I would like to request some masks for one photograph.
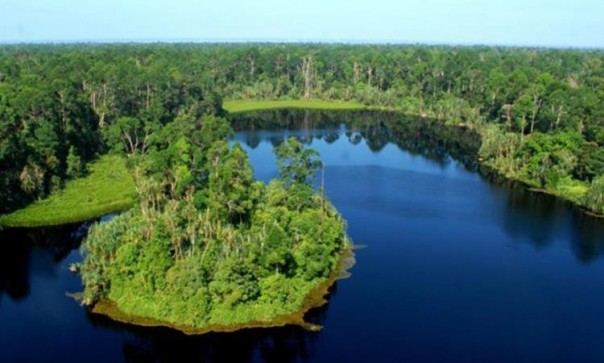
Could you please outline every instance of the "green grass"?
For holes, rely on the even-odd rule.
[[[267,101],[245,100],[231,100],[223,102],[223,108],[230,113],[237,113],[253,111],[276,109],[307,109],[330,110],[359,110],[368,109],[368,107],[358,102],[335,101],[313,100],[281,100]]]
[[[587,193],[589,189],[589,184],[578,180],[570,179],[566,183],[562,183],[553,190],[553,193],[558,196],[569,200],[574,202],[578,204],[583,204],[583,198]]]
[[[49,226],[80,222],[101,216],[108,213],[129,209],[134,204],[135,188],[133,180],[126,168],[124,159],[117,156],[104,156],[89,165],[90,173],[84,177],[68,182],[63,190],[53,194],[45,199],[37,201],[24,208],[0,217],[0,225],[8,227],[36,227]]]

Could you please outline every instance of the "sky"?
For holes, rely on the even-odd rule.
[[[425,43],[430,44],[495,45],[604,48],[604,0],[320,0],[90,0],[0,0],[0,43],[29,42],[188,41],[235,41],[334,42],[373,43]]]

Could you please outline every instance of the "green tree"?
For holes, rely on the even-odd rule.
[[[317,171],[323,164],[318,159],[319,155],[317,151],[304,148],[302,144],[295,138],[291,137],[279,146],[275,151],[277,158],[277,162],[280,177],[285,183],[290,184],[300,183],[307,184],[311,182]]]
[[[82,159],[77,153],[75,147],[71,146],[66,160],[67,166],[67,176],[71,178],[76,178],[85,174],[86,168],[85,164]]]
[[[597,213],[604,214],[604,175],[601,175],[592,181],[591,185],[587,193],[584,198],[584,202],[586,206]]]
[[[208,206],[214,210],[217,214],[225,216],[231,222],[239,222],[247,221],[251,215],[251,213],[262,192],[262,184],[254,181],[251,167],[246,153],[238,143],[230,151],[226,142],[215,142],[209,153],[210,162],[208,189]]]

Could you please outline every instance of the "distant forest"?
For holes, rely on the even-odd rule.
[[[584,50],[424,46],[277,44],[108,44],[104,45],[4,45],[0,49],[0,213],[11,211],[61,188],[66,180],[85,174],[87,162],[106,152],[129,153],[145,151],[154,132],[184,114],[197,118],[206,114],[223,115],[222,99],[308,99],[349,100],[481,131],[482,143],[479,154],[485,166],[535,188],[544,189],[573,201],[601,214],[604,210],[604,50]]]

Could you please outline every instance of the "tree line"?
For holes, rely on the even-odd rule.
[[[97,154],[119,149],[129,152],[140,146],[145,147],[152,132],[184,112],[221,114],[221,99],[288,99],[315,98],[359,101],[369,105],[393,108],[405,113],[481,130],[486,147],[481,154],[487,165],[502,173],[536,187],[553,191],[601,212],[603,195],[604,153],[604,53],[600,50],[538,49],[524,48],[367,45],[272,44],[108,44],[104,45],[16,45],[0,47],[0,165],[3,171],[0,182],[3,211],[10,210],[59,188],[65,179],[85,172],[85,164]]]

